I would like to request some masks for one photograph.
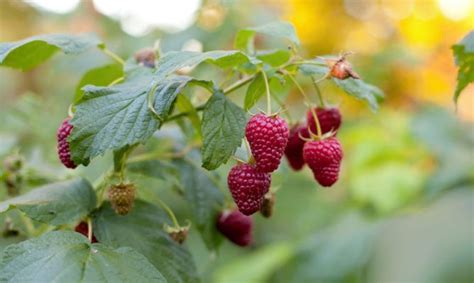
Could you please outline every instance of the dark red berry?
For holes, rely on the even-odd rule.
[[[88,233],[89,229],[88,228],[88,224],[86,222],[82,221],[76,226],[74,230],[79,233],[85,236],[86,237],[88,237]],[[92,243],[96,243],[98,242],[95,236],[93,234],[92,236]]]
[[[253,222],[251,217],[243,214],[237,210],[231,211],[225,211],[220,214],[217,223],[217,228],[224,236],[237,245],[244,247],[250,245],[253,239],[252,234],[252,230]]]
[[[74,126],[69,123],[70,119],[71,118],[66,118],[58,129],[57,132],[57,147],[59,158],[65,167],[73,169],[77,167],[71,159],[71,154],[69,146],[67,139],[71,132]]]
[[[246,127],[246,137],[249,143],[253,155],[256,161],[256,165],[259,171],[269,173],[275,171],[279,165],[288,141],[289,132],[287,123],[284,120],[277,116],[267,116],[263,114],[257,114],[251,118]]]
[[[332,185],[338,180],[340,165],[343,155],[341,144],[339,142],[336,138],[332,137],[327,139],[307,142],[304,147],[303,152],[303,156],[305,161],[311,169],[315,178],[319,184],[325,187],[328,187]]]
[[[320,124],[322,134],[324,134],[332,130],[332,131],[337,132],[341,124],[342,118],[340,112],[338,108],[321,108],[319,107],[314,109],[316,112],[318,120]],[[307,113],[307,123],[313,133],[317,135],[317,126],[313,114],[310,109]],[[306,130],[303,134],[304,137],[309,137]]]
[[[285,149],[285,155],[291,168],[293,168],[296,172],[302,169],[305,163],[303,157],[303,148],[305,141],[300,138],[299,134],[306,129],[306,126],[298,124],[293,127],[290,131],[287,145]]]
[[[259,172],[254,166],[247,164],[241,164],[233,167],[228,174],[228,186],[234,200],[241,212],[246,215],[250,215],[258,211],[261,207],[264,196],[268,191],[271,183],[271,176],[267,173]]]

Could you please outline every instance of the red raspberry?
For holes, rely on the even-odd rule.
[[[298,171],[302,169],[305,163],[303,157],[303,148],[305,141],[300,138],[299,134],[306,130],[306,126],[298,124],[293,127],[290,131],[287,145],[285,149],[285,155],[287,159],[290,166],[296,171]]]
[[[57,131],[57,147],[59,158],[65,167],[73,169],[77,167],[71,159],[69,144],[67,140],[67,139],[71,132],[74,126],[69,123],[70,119],[69,117],[64,120],[60,126]]]
[[[86,237],[88,237],[88,233],[89,229],[88,228],[88,224],[86,222],[82,221],[76,226],[74,230],[79,233],[85,236]],[[96,243],[98,242],[95,236],[93,234],[92,236],[92,243]]]
[[[243,247],[247,246],[251,243],[253,239],[252,234],[252,230],[253,222],[251,217],[243,214],[237,210],[231,211],[225,211],[220,214],[217,223],[217,229],[227,238],[234,243],[238,245]]]
[[[340,112],[338,108],[321,108],[319,107],[314,109],[316,112],[321,129],[322,134],[324,134],[332,130],[332,131],[336,132],[340,127],[342,118]],[[317,134],[317,128],[312,111],[310,109],[307,113],[307,123],[309,126],[311,131],[315,134]],[[309,137],[307,130],[303,134],[304,137]]]
[[[325,187],[328,187],[334,184],[338,179],[340,165],[343,155],[341,144],[339,142],[336,138],[332,137],[327,139],[316,141],[311,141],[306,143],[303,150],[303,156],[305,161],[311,169],[315,178],[319,184]]]
[[[233,167],[228,174],[228,186],[234,200],[241,212],[246,215],[250,215],[258,211],[262,204],[264,196],[268,191],[271,183],[271,176],[267,173],[259,172],[254,166],[247,164],[241,164]]]
[[[277,116],[267,116],[263,114],[257,114],[251,118],[246,127],[246,137],[249,143],[253,155],[256,161],[257,167],[259,171],[269,173],[275,171],[279,165],[288,141],[289,132],[287,123],[284,120]]]

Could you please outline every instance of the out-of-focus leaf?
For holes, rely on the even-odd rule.
[[[92,187],[88,181],[82,178],[78,178],[70,181],[66,181],[55,183],[40,187],[25,194],[0,203],[0,212],[5,212],[11,209],[16,208],[24,212],[31,218],[37,221],[51,224],[52,225],[60,225],[74,222],[85,217],[96,207],[96,196]]]
[[[132,172],[141,174],[146,176],[160,179],[165,180],[171,174],[177,174],[177,168],[170,163],[164,161],[158,160],[146,160],[148,161],[132,162],[127,163],[127,169]]]
[[[38,65],[48,59],[56,52],[60,50],[67,54],[78,54],[86,51],[94,46],[98,46],[102,43],[95,35],[91,34],[70,35],[66,34],[51,34],[47,35],[40,35],[31,37],[20,41],[3,43],[0,44],[0,66],[6,66],[24,70],[30,69]]]
[[[324,65],[311,64],[307,63],[309,64],[303,64],[299,66],[299,69],[304,75],[309,76],[313,76],[316,78],[320,78],[327,74],[329,72],[329,68],[328,67]]]
[[[295,29],[291,23],[285,22],[273,22],[261,26],[246,28],[239,31],[236,36],[234,44],[236,49],[244,50],[253,51],[253,39],[256,33],[258,33],[274,37],[287,39],[294,44],[298,46],[300,43],[299,39],[297,36]]]
[[[267,282],[271,274],[284,264],[292,256],[293,250],[293,246],[287,243],[271,244],[250,254],[240,256],[216,270],[213,282],[217,283],[238,282],[254,283]]]
[[[176,105],[177,109],[182,113],[188,113],[187,116],[190,120],[192,124],[194,132],[195,130],[197,135],[199,137],[203,136],[202,135],[201,128],[201,121],[196,109],[192,104],[190,100],[187,96],[183,95],[179,95],[177,98]]]
[[[119,64],[111,64],[95,68],[88,71],[84,74],[76,88],[76,91],[74,99],[74,103],[79,102],[83,95],[82,87],[88,84],[98,86],[106,86],[115,80],[123,76],[123,67]]]
[[[34,238],[24,242],[7,247],[2,254],[0,265],[0,281],[5,282],[167,282],[161,274],[144,256],[129,248],[112,249],[102,244],[91,244],[87,238],[76,232],[57,231],[45,234],[38,238]]]
[[[209,170],[217,169],[222,164],[226,163],[227,161],[241,144],[247,119],[245,112],[238,106],[231,101],[221,92],[217,90],[211,97],[206,104],[203,114],[202,124],[203,144],[202,151],[203,167]]]
[[[161,273],[169,283],[190,283],[199,281],[194,263],[191,255],[185,247],[175,242],[163,229],[164,224],[172,225],[163,210],[149,203],[142,201],[136,201],[133,210],[125,216],[118,216],[107,202],[93,217],[94,233],[99,242],[111,247],[130,247],[144,255]]]
[[[382,91],[377,87],[364,82],[363,80],[359,79],[348,78],[343,80],[338,79],[334,78],[332,79],[336,84],[336,85],[342,89],[348,94],[362,100],[364,100],[369,104],[370,108],[374,111],[378,110],[378,103],[385,97]]]
[[[455,63],[459,68],[457,78],[457,84],[453,99],[456,104],[461,93],[466,86],[470,83],[474,82],[474,31],[470,31],[460,42],[452,46],[453,53],[455,58]]]
[[[187,158],[183,160],[177,160],[173,163],[179,168],[180,176],[180,184],[183,188],[185,199],[189,202],[190,209],[194,218],[193,223],[199,231],[206,245],[210,249],[215,250],[221,241],[215,227],[215,223],[219,213],[222,209],[224,202],[224,196],[217,186],[210,173],[199,167],[198,162]]]
[[[347,282],[346,280],[352,277],[360,275],[368,263],[371,256],[373,243],[377,230],[377,224],[368,222],[359,216],[351,214],[335,225],[330,227],[326,230],[318,233],[312,238],[300,246],[293,259],[283,265],[281,269],[275,275],[272,282]]]
[[[262,73],[258,73],[249,85],[247,89],[247,90],[244,102],[244,109],[247,111],[255,105],[265,92],[265,82]]]
[[[257,53],[257,58],[266,63],[274,67],[280,66],[281,65],[289,61],[291,54],[289,50],[277,49],[275,50],[271,50],[261,51]]]

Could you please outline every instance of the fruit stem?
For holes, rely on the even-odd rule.
[[[271,114],[271,98],[269,84],[268,79],[266,74],[262,69],[261,72],[263,76],[265,84],[266,90],[267,108],[267,116],[270,116]]]
[[[107,48],[108,47],[103,46],[101,49],[103,53],[107,55],[117,62],[123,66],[125,65],[125,61],[119,56]]]
[[[241,87],[249,82],[254,79],[255,76],[250,76],[248,77],[247,77],[237,81],[236,82],[225,89],[223,91],[225,95],[229,94],[230,93]]]
[[[89,218],[87,218],[88,232],[88,238],[91,243],[92,241],[93,229],[91,219]]]
[[[320,137],[322,136],[322,133],[321,128],[317,114],[314,108],[312,107],[311,106],[311,111],[316,124],[317,130],[317,136]],[[311,132],[309,125],[308,127],[309,131]]]
[[[180,228],[180,226],[177,219],[175,215],[169,206],[158,197],[154,197],[154,198],[158,203],[167,213],[171,219],[173,223],[173,224],[176,228]]]
[[[325,106],[324,100],[323,99],[322,94],[318,85],[318,81],[317,83],[313,77],[311,80],[313,83],[313,85],[316,91],[320,104],[320,106],[324,108]]]
[[[305,102],[309,104],[311,103],[308,98],[308,97],[304,91],[301,86],[296,80],[293,75],[289,74],[291,73],[286,72],[287,76],[290,78],[304,98]]]

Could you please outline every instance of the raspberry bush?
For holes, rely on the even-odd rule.
[[[64,109],[64,121],[57,121],[58,162],[70,169],[67,177],[17,196],[21,169],[9,164],[11,197],[0,204],[0,213],[18,208],[28,220],[31,239],[6,247],[0,262],[0,281],[74,281],[199,282],[195,262],[185,244],[189,232],[198,231],[207,249],[215,251],[225,238],[242,247],[252,245],[254,213],[259,212],[265,217],[273,216],[278,193],[275,186],[271,187],[271,174],[285,166],[284,154],[293,170],[301,170],[306,163],[315,176],[315,187],[330,187],[338,180],[343,160],[343,149],[335,134],[344,128],[339,108],[328,105],[317,84],[327,79],[351,96],[365,101],[375,111],[383,95],[380,89],[364,82],[346,59],[348,54],[305,59],[300,53],[299,40],[291,23],[277,22],[239,31],[235,39],[235,50],[216,50],[203,52],[174,51],[163,53],[157,49],[144,48],[124,60],[107,48],[105,43],[92,34],[71,35],[57,34],[36,36],[19,41],[0,44],[0,65],[27,71],[42,63],[56,53],[79,54],[95,48],[109,56],[114,63],[88,71],[81,80],[68,109]],[[191,219],[183,219],[175,214],[174,209],[149,188],[143,188],[129,177],[134,174],[155,178],[172,184],[191,212]],[[296,117],[276,92],[289,85],[301,92],[306,110]],[[101,156],[111,154],[110,171],[103,172],[100,178],[92,182],[74,173],[82,167],[91,166]],[[230,74],[227,80],[219,81],[212,76],[196,77],[191,69],[201,64],[210,64]],[[158,150],[150,150],[149,144],[160,142],[160,136],[172,125],[182,131],[174,137],[174,146],[157,146]],[[277,39],[284,43],[271,50],[260,50],[253,44],[256,34]],[[300,85],[300,80],[311,80],[315,90],[304,90]],[[246,90],[244,97],[228,96],[240,89]],[[261,103],[267,107],[265,111],[260,110]]]

